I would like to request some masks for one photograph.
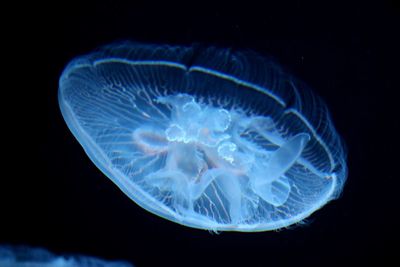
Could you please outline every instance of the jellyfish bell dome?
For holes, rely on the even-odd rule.
[[[312,91],[270,60],[253,52],[211,47],[156,45],[133,43],[121,43],[104,47],[92,53],[73,60],[62,73],[59,84],[59,102],[62,114],[69,128],[96,166],[136,203],[150,212],[177,223],[196,228],[217,231],[262,231],[278,229],[300,222],[325,204],[339,195],[343,187],[347,174],[345,148],[333,125],[326,106]]]

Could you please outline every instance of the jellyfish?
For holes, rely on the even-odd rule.
[[[78,255],[56,255],[43,248],[39,248],[26,246],[18,246],[2,245],[0,248],[0,266],[5,267],[133,267],[133,265],[125,261],[107,261],[93,257]]]
[[[76,58],[63,71],[59,83],[59,103],[65,122],[94,164],[130,198],[141,207],[159,216],[185,226],[212,231],[237,231],[250,232],[274,230],[302,222],[315,211],[340,195],[347,176],[345,145],[335,129],[326,105],[312,90],[270,59],[255,52],[197,45],[187,46],[147,44],[124,42],[103,47],[90,54]]]

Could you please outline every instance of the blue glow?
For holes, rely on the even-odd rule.
[[[326,105],[309,89],[269,60],[252,52],[238,52],[227,49],[186,47],[126,43],[109,46],[91,54],[77,58],[68,65],[60,78],[59,102],[65,121],[90,158],[104,174],[117,184],[121,190],[140,206],[153,213],[177,223],[196,228],[218,231],[261,231],[278,229],[300,222],[329,201],[339,196],[347,176],[346,159],[344,146],[331,121]]]
[[[133,267],[133,265],[124,261],[106,261],[93,257],[77,255],[55,255],[45,249],[39,248],[35,248],[24,246],[0,246],[0,266],[3,267]]]

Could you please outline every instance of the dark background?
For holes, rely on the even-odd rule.
[[[254,5],[242,0],[240,4],[222,3],[188,2],[184,5],[139,1],[99,1],[92,4],[61,3],[51,6],[24,7],[29,15],[24,22],[27,28],[23,52],[34,56],[32,61],[27,61],[14,70],[32,75],[38,79],[26,86],[22,77],[13,84],[19,98],[13,100],[12,118],[17,118],[5,129],[19,140],[13,144],[4,167],[12,172],[4,173],[0,207],[0,244],[27,245],[46,248],[56,253],[71,253],[86,254],[108,259],[126,259],[139,266],[233,266],[344,265],[350,263],[368,263],[387,264],[395,259],[397,215],[399,211],[397,133],[399,129],[398,103],[395,90],[399,89],[398,37],[399,33],[399,9],[390,1],[378,1],[374,4],[364,2],[339,5],[322,1],[315,3],[277,1],[273,4]],[[57,100],[58,79],[65,65],[74,57],[91,51],[101,45],[125,39],[153,43],[190,44],[196,42],[226,47],[249,48],[275,58],[296,76],[310,85],[327,103],[338,131],[347,143],[349,176],[342,196],[315,213],[307,220],[308,224],[277,232],[245,233],[224,232],[217,234],[185,227],[157,217],[137,206],[92,164],[68,129],[61,116]]]

